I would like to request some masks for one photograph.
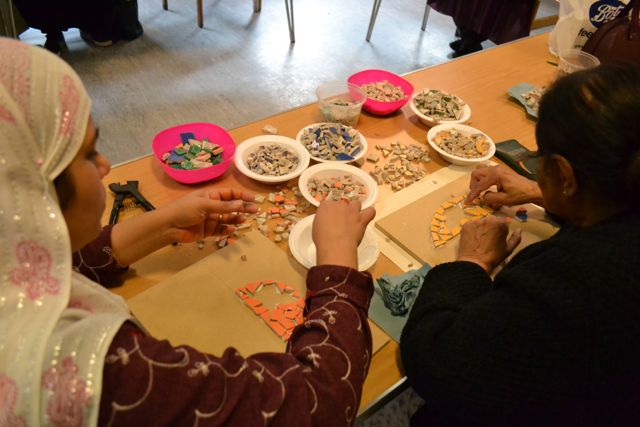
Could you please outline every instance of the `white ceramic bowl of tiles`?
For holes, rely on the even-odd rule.
[[[431,147],[443,158],[452,164],[465,166],[478,164],[486,162],[494,156],[496,149],[495,143],[493,141],[489,136],[477,129],[470,126],[459,124],[441,124],[433,127],[427,132],[427,139]],[[455,155],[439,147],[434,139],[440,132],[453,130],[454,129],[466,135],[475,134],[482,134],[489,145],[487,152],[483,156],[468,158]]]
[[[315,215],[310,215],[298,222],[293,228],[290,233],[288,242],[290,250],[295,259],[307,269],[314,267],[316,264],[316,248],[312,238],[312,228]],[[375,232],[368,226],[362,240],[357,250],[358,258],[358,271],[364,271],[372,267],[378,259],[380,252]]]
[[[350,176],[364,186],[365,194],[361,201],[362,210],[371,206],[376,202],[378,195],[378,186],[374,179],[366,172],[359,168],[349,165],[333,162],[328,163],[320,163],[312,166],[305,170],[300,176],[298,183],[299,190],[305,199],[315,206],[319,206],[320,202],[311,193],[309,186],[309,182],[314,179],[330,179],[336,177]]]
[[[234,161],[235,167],[244,175],[254,180],[269,184],[286,182],[297,177],[308,167],[310,160],[309,152],[294,139],[277,135],[261,135],[246,140],[237,146]],[[269,146],[271,145],[277,145],[295,154],[298,159],[298,164],[293,170],[286,174],[282,175],[272,175],[262,174],[252,171],[248,165],[248,161],[250,154],[254,153],[258,150],[260,146]]]
[[[310,154],[311,159],[321,163],[341,163],[343,164],[356,162],[361,159],[366,155],[368,148],[368,144],[363,134],[358,131],[356,131],[358,135],[361,148],[359,152],[351,159],[345,160],[330,160],[315,156]],[[306,126],[299,131],[296,136],[296,139],[303,149],[308,151],[306,147],[302,141],[302,137],[306,129],[316,128],[322,125],[326,125],[331,124],[337,126],[341,126],[349,128],[351,127],[337,123],[315,123]]]
[[[444,119],[424,114],[416,107],[415,102],[416,97],[425,92],[429,91],[429,88],[424,88],[414,93],[409,104],[410,108],[415,115],[419,118],[421,122],[430,127],[442,124],[460,124],[465,123],[471,118],[471,109],[469,105],[465,103],[462,107],[462,116],[458,119]],[[458,98],[460,101],[464,102],[462,99]],[[451,94],[449,95],[456,96]]]

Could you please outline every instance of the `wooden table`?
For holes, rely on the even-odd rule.
[[[546,62],[554,58],[547,52],[548,33],[517,41],[440,65],[416,71],[405,76],[417,89],[429,87],[455,93],[472,107],[471,125],[485,132],[496,142],[508,139],[516,139],[529,148],[535,151],[534,122],[527,117],[523,108],[507,96],[507,89],[519,83],[526,82],[538,86],[547,85],[554,78],[556,67]],[[151,155],[112,168],[104,183],[139,180],[141,193],[158,208],[194,189],[211,185],[222,187],[237,187],[264,194],[274,191],[273,187],[261,184],[243,176],[232,166],[222,178],[201,185],[187,186],[174,182],[165,174]],[[377,144],[386,144],[398,141],[404,144],[415,143],[426,143],[426,129],[406,104],[400,112],[384,118],[362,114],[357,129],[366,136],[371,152]],[[212,252],[213,248],[193,252],[191,257],[169,258],[168,253],[161,250],[135,264],[124,285],[113,291],[127,299],[136,295]],[[369,374],[364,386],[361,410],[375,402],[403,378],[399,356],[399,345],[392,340],[373,356]],[[313,104],[275,115],[230,131],[236,143],[263,133],[262,128],[268,124],[276,127],[281,135],[293,137],[306,125],[322,121],[317,105]],[[400,274],[401,270],[382,254],[371,272],[376,278],[384,273]],[[432,162],[426,166],[432,172],[448,164],[431,150]],[[380,200],[391,194],[390,188],[385,185],[380,191]],[[106,206],[111,206],[113,198],[109,193]],[[370,171],[374,166],[368,163],[362,167]],[[102,221],[108,222],[108,211]]]

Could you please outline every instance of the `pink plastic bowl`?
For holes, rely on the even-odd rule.
[[[388,71],[371,69],[373,70],[365,70],[354,74],[349,77],[347,81],[354,84],[361,86],[368,83],[377,82],[387,80],[392,84],[401,87],[405,95],[404,99],[393,102],[382,102],[367,98],[362,108],[373,114],[382,116],[390,114],[398,110],[403,106],[411,99],[414,89],[411,83],[399,76]]]
[[[155,156],[163,169],[171,178],[180,183],[189,184],[197,183],[207,181],[218,177],[224,174],[232,162],[236,150],[236,146],[232,138],[226,130],[214,124],[206,123],[193,123],[176,126],[166,129],[158,133],[154,138],[152,142],[152,148]],[[194,134],[195,138],[199,140],[206,138],[211,142],[219,145],[223,147],[222,162],[211,167],[195,170],[182,170],[171,168],[162,161],[162,155],[169,151],[182,142],[180,134],[189,132]]]

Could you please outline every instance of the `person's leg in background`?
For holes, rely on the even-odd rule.
[[[66,44],[62,30],[41,30],[46,36],[46,40],[44,44],[44,48],[54,53],[59,53],[62,49],[66,47]]]
[[[482,45],[480,44],[488,38],[460,26],[457,26],[456,33],[456,37],[461,37],[448,45],[454,50],[451,58],[456,58],[464,55],[482,50]]]
[[[450,47],[454,50],[452,57],[454,58],[481,50],[481,43],[488,40],[496,44],[505,43],[528,35],[530,31],[531,20],[537,3],[535,0],[428,0],[429,6],[437,12],[452,18],[457,28],[456,35],[459,39],[450,43]]]
[[[66,25],[66,19],[64,15],[64,10],[61,6],[60,2],[52,0],[14,0],[15,5],[28,26],[40,30],[46,37],[44,47],[52,52],[57,53],[66,45],[62,31],[69,29]]]
[[[115,40],[113,37],[113,25],[117,0],[95,0],[90,2],[79,2],[75,7],[74,14],[76,15],[77,25],[80,30],[81,38],[88,44],[101,47],[111,46]]]
[[[84,5],[79,9],[81,36],[87,43],[97,46],[106,47],[120,40],[130,41],[140,37],[143,33],[143,29],[138,19],[138,4],[136,0],[94,0],[94,1]]]

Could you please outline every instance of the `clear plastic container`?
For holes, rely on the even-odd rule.
[[[367,98],[364,92],[356,85],[346,82],[330,82],[319,85],[316,91],[319,106],[324,118],[328,122],[335,122],[350,126],[355,127],[359,119],[362,107]]]
[[[601,63],[595,56],[578,49],[567,49],[559,52],[558,77],[560,77],[581,70],[592,68],[597,66]]]

